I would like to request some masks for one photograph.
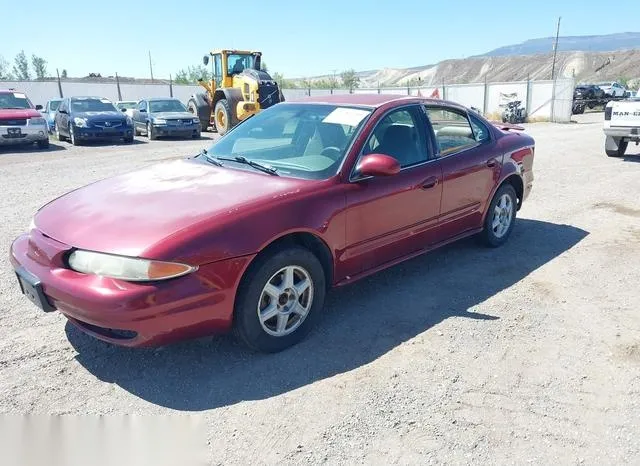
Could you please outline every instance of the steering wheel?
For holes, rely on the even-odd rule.
[[[321,151],[320,155],[326,156],[333,159],[334,160],[338,160],[338,158],[342,155],[342,151],[339,147],[335,146],[328,146]],[[333,154],[328,154],[333,151]]]

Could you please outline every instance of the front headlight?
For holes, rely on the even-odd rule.
[[[198,118],[194,118],[193,121],[194,124],[199,124],[200,122],[200,120]]]
[[[75,117],[73,121],[76,126],[81,128],[86,127],[88,126],[86,118]]]
[[[31,125],[46,125],[47,123],[45,119],[40,117],[30,118],[29,123]]]
[[[167,121],[164,119],[154,119],[153,122],[154,124],[163,125],[167,124]]]
[[[190,266],[185,264],[144,259],[100,253],[82,250],[76,250],[69,257],[68,261],[70,268],[80,273],[91,274],[128,281],[141,282],[163,280],[179,277],[196,271],[197,267]]]

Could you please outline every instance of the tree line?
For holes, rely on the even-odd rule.
[[[47,61],[42,57],[32,54],[30,60],[22,49],[14,58],[14,62],[12,67],[4,57],[0,55],[0,80],[13,80],[22,81],[34,79],[44,79],[48,77],[47,68]],[[64,77],[66,77],[66,71],[63,70]]]
[[[296,88],[311,89],[337,89],[339,88],[352,89],[358,88],[360,84],[360,79],[354,69],[344,70],[339,76],[332,76],[328,78],[320,79],[286,79],[282,73],[276,72],[271,74],[273,80],[277,82],[280,88],[289,89]],[[199,79],[207,81],[212,78],[211,70],[201,65],[196,65],[181,69],[175,74],[174,82],[178,84],[192,84],[197,83]],[[263,61],[262,66],[262,71],[268,71],[267,65]]]

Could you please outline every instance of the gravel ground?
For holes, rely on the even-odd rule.
[[[12,413],[95,413],[194,414],[206,429],[209,461],[218,464],[305,463],[463,463],[614,464],[639,462],[640,449],[640,320],[636,309],[640,293],[634,283],[640,268],[639,147],[629,147],[630,156],[617,160],[604,156],[600,114],[577,115],[580,124],[533,124],[526,128],[537,140],[534,189],[507,244],[496,250],[482,249],[469,239],[331,293],[322,324],[305,342],[277,355],[251,355],[229,337],[208,338],[155,350],[127,350],[103,344],[72,329],[59,314],[43,314],[20,295],[7,258],[0,264],[0,411]],[[48,200],[89,182],[158,161],[194,153],[211,141],[151,141],[139,136],[136,145],[75,147],[59,142],[49,151],[0,152],[1,202],[0,249],[6,253],[12,239],[26,228],[34,211]]]

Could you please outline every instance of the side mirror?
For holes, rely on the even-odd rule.
[[[67,114],[67,111],[62,109],[58,109],[58,113],[65,114]]]
[[[207,66],[209,62],[209,57],[208,55],[204,55],[202,60],[204,65]]]
[[[121,110],[123,113],[127,111],[127,109],[125,108],[121,108]]]
[[[139,112],[144,113],[146,113],[146,109],[142,108],[144,109],[139,109]]]
[[[38,104],[38,105],[35,106],[35,109],[38,110],[42,110],[43,108],[43,106]]]
[[[357,167],[358,173],[363,176],[389,176],[397,174],[401,168],[398,160],[390,156],[383,154],[369,154],[362,158]]]

